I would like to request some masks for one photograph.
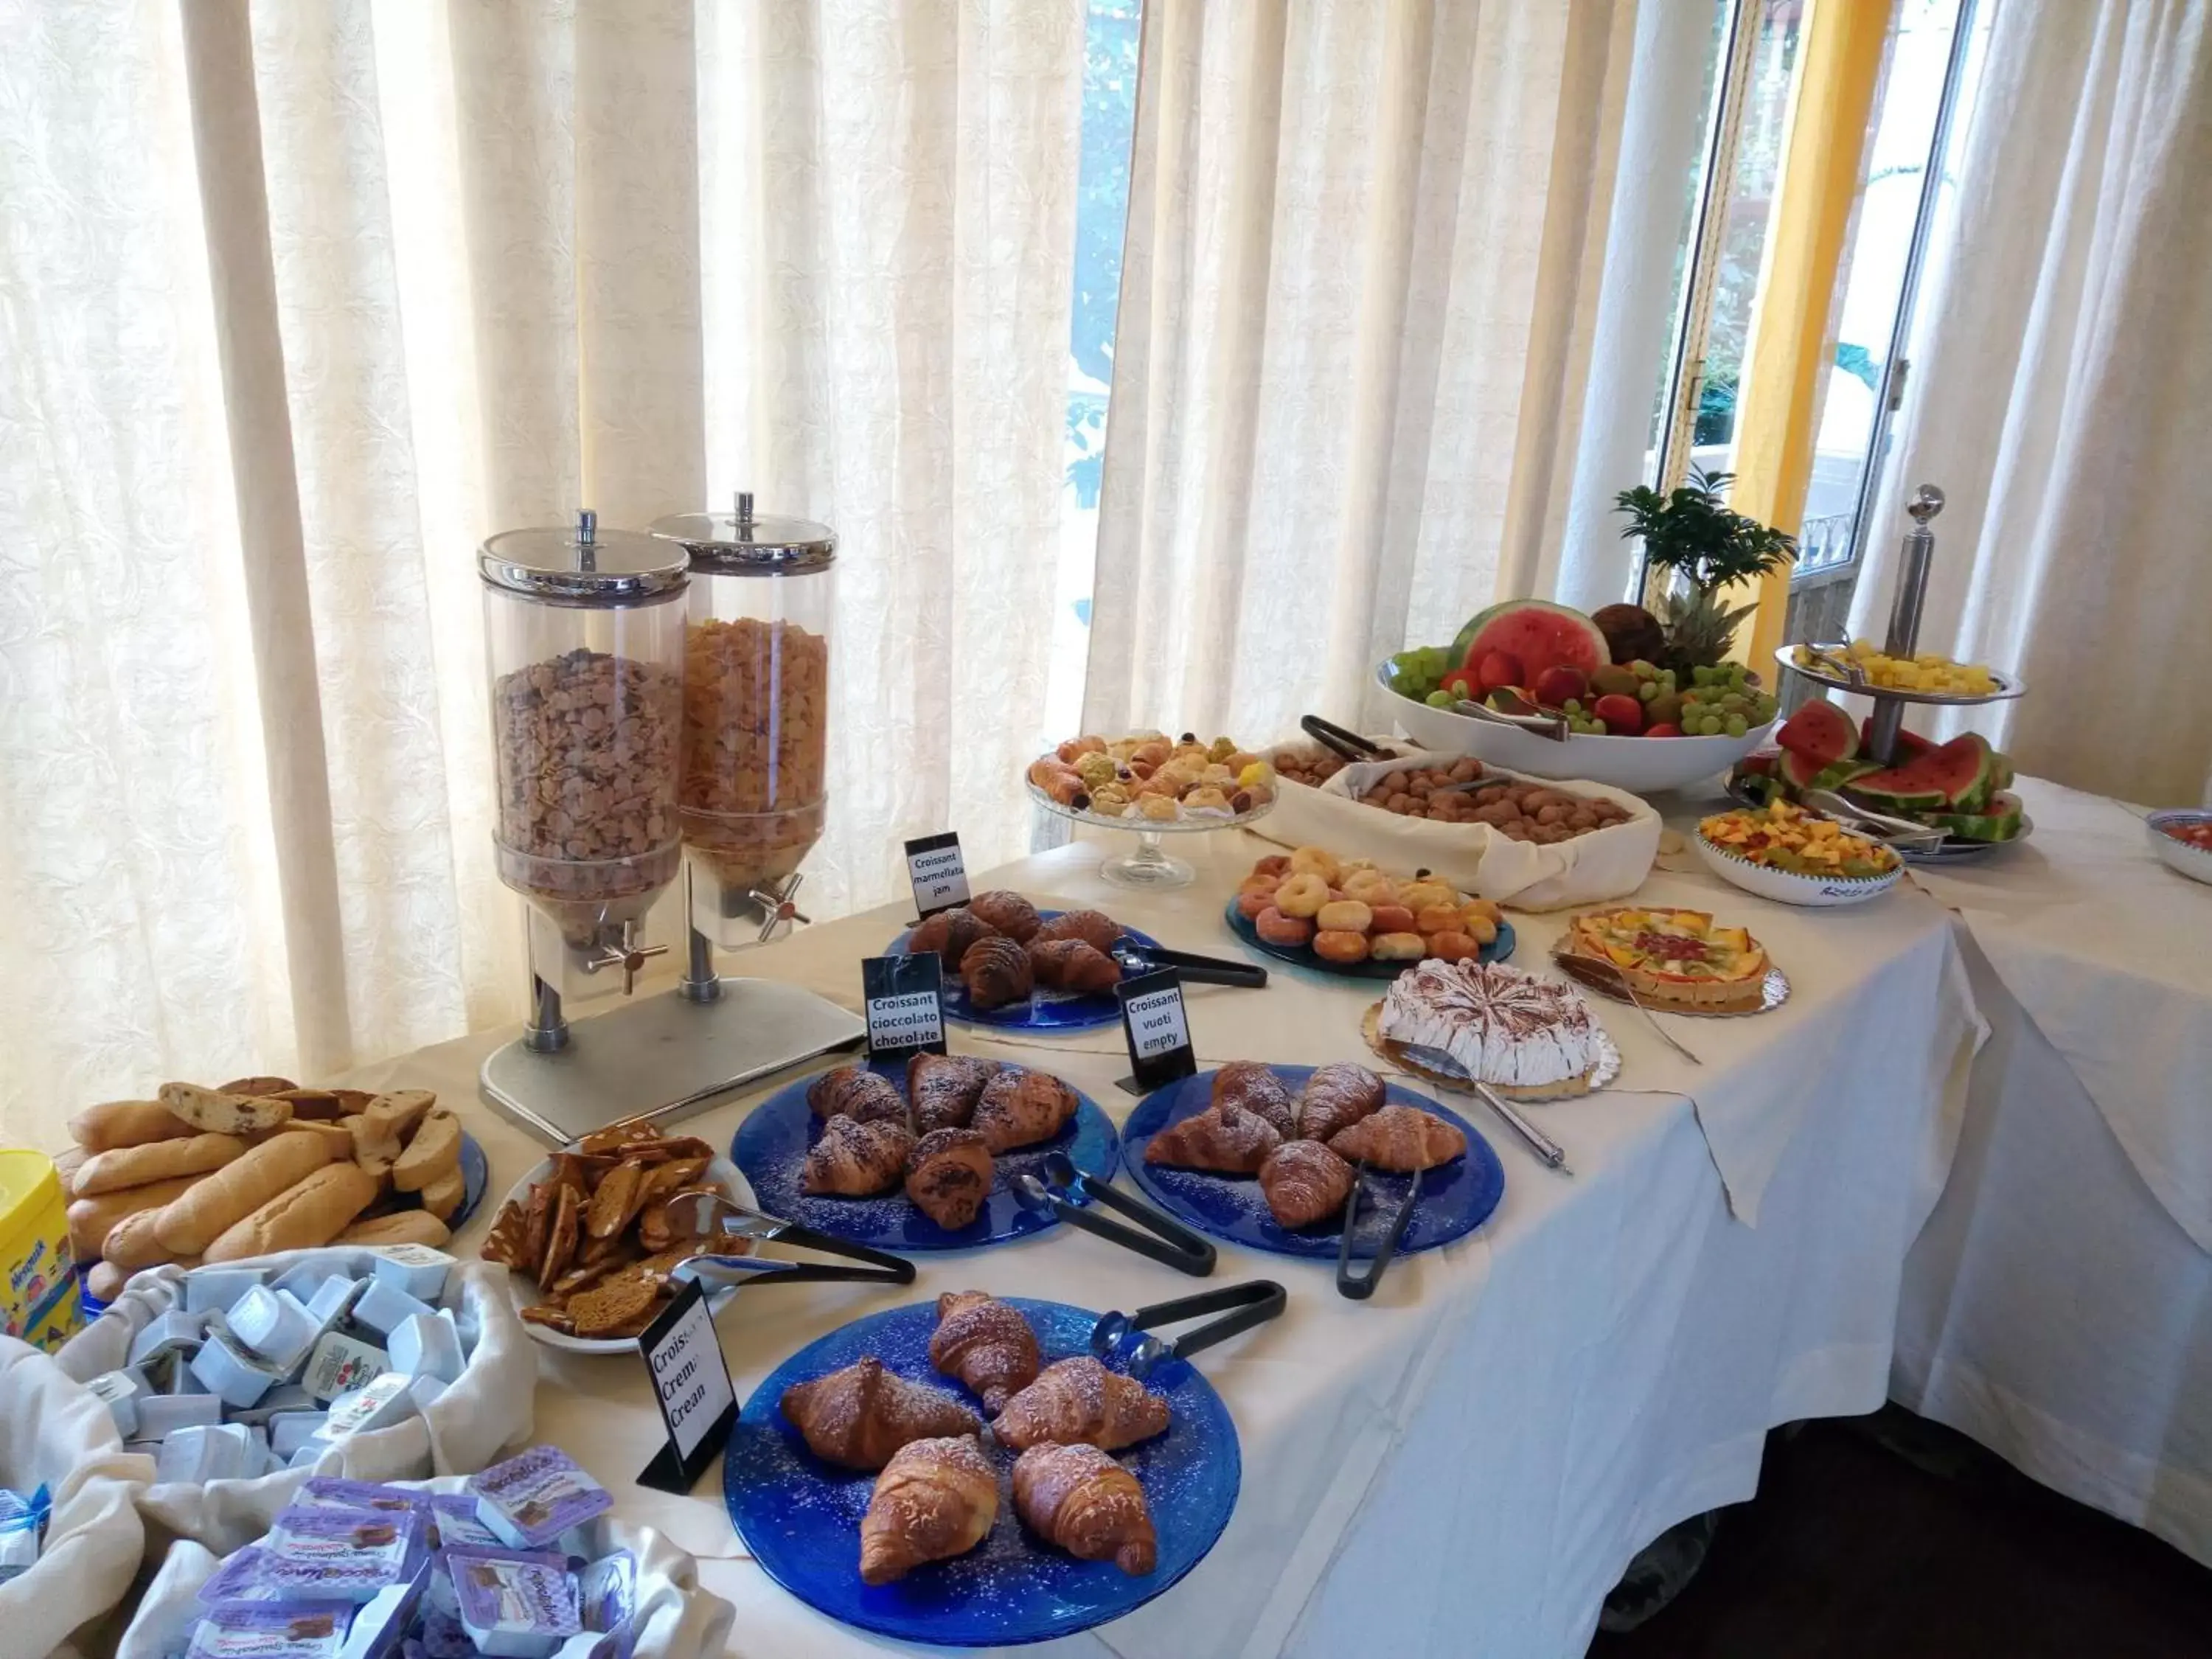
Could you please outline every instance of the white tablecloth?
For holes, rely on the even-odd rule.
[[[1546,1172],[1504,1128],[1466,1106],[1504,1159],[1508,1186],[1498,1214],[1468,1242],[1397,1263],[1374,1303],[1337,1298],[1324,1267],[1224,1248],[1213,1283],[1273,1276],[1292,1288],[1286,1316],[1203,1357],[1239,1425],[1244,1487],[1224,1540],[1182,1585],[1128,1619],[1038,1651],[1045,1655],[1580,1654],[1605,1591],[1636,1549],[1677,1518],[1753,1491],[1764,1431],[1793,1417],[1869,1411],[1884,1397],[1902,1257],[1939,1188],[1976,1020],[1943,912],[1903,890],[1855,917],[1813,919],[1687,875],[1654,886],[1745,918],[1773,947],[1798,987],[1789,1008],[1754,1021],[1674,1023],[1705,1066],[1675,1060],[1630,1009],[1608,1009],[1630,1088],[1539,1109],[1578,1175]],[[684,1498],[630,1485],[653,1450],[659,1423],[635,1359],[580,1359],[545,1352],[537,1425],[616,1489],[624,1515],[661,1528],[702,1560],[704,1583],[737,1606],[733,1652],[791,1659],[883,1650],[784,1595],[747,1560],[720,1505],[718,1471]],[[861,1313],[969,1285],[1109,1310],[1184,1293],[1193,1282],[1081,1234],[1062,1231],[984,1252],[922,1260],[917,1285],[890,1295],[837,1286],[743,1297],[720,1325],[741,1397],[792,1350]],[[1356,1021],[1375,989],[1283,973],[1266,994],[1196,987],[1189,1001],[1200,1057],[1304,1062],[1364,1057]],[[1098,903],[1176,947],[1232,952],[1219,910],[1255,848],[1229,834],[1210,838],[1199,887],[1139,897],[1100,884],[1095,843],[1061,848],[989,877],[1040,897]],[[859,957],[881,951],[902,918],[889,908],[726,963],[855,1000]],[[1126,1059],[1113,1030],[1036,1047],[954,1043],[1051,1066],[1120,1117]],[[466,1103],[491,1033],[381,1065],[357,1080],[424,1085]],[[491,1157],[495,1199],[539,1153],[521,1133],[479,1108],[469,1115]],[[1741,1211],[1755,1206],[1756,1228],[1730,1216],[1712,1151],[1682,1088],[1695,1090]],[[758,1093],[691,1120],[699,1133],[725,1144]],[[1522,962],[1540,964],[1559,921],[1516,916]]]

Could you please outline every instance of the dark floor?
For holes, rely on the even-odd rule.
[[[1589,1659],[2130,1659],[2212,1654],[2212,1574],[2154,1538],[2039,1487],[1966,1439],[1892,1407],[1871,1417],[1796,1425],[1770,1437],[1759,1493],[1752,1502],[1724,1510],[1705,1565],[1679,1596],[1632,1633],[1597,1637]]]

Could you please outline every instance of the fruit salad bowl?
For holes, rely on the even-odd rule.
[[[2152,812],[2146,820],[2146,831],[2153,854],[2170,868],[2198,882],[2212,884],[2212,848],[2183,837],[2183,832],[2197,830],[2198,827],[2212,822],[2212,811],[2176,809]]]
[[[1633,737],[1574,733],[1560,742],[1513,726],[1490,722],[1407,696],[1395,686],[1394,665],[1386,660],[1377,666],[1376,681],[1390,696],[1389,712],[1401,731],[1425,750],[1473,755],[1486,763],[1542,778],[1588,780],[1636,793],[1679,788],[1724,772],[1765,742],[1775,724],[1771,720],[1748,729],[1741,736]]]

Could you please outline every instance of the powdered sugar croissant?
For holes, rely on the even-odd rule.
[[[1394,1103],[1335,1133],[1328,1145],[1346,1160],[1365,1163],[1376,1169],[1399,1172],[1418,1172],[1463,1156],[1467,1146],[1465,1133],[1431,1113]]]
[[[1045,1443],[1091,1444],[1111,1452],[1164,1432],[1170,1423],[1169,1404],[1133,1379],[1109,1370],[1093,1357],[1079,1356],[1053,1364],[1007,1402],[993,1424],[994,1438],[1016,1451]]]
[[[1018,1458],[1012,1474],[1016,1512],[1030,1529],[1081,1559],[1112,1559],[1121,1571],[1133,1577],[1150,1573],[1157,1566],[1157,1538],[1141,1486],[1131,1473],[1096,1446],[1048,1444],[1032,1446]]]
[[[885,1369],[874,1356],[867,1356],[836,1371],[787,1389],[780,1400],[781,1413],[796,1427],[817,1456],[847,1468],[866,1470],[880,1469],[902,1446],[918,1439],[973,1435],[982,1426],[976,1415],[947,1394],[908,1381]]]
[[[996,1518],[999,1492],[995,1472],[972,1436],[915,1440],[899,1449],[878,1477],[869,1506],[860,1522],[860,1576],[869,1584],[890,1583],[923,1563],[963,1554],[984,1540]]]

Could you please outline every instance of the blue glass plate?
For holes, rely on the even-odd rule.
[[[972,1008],[965,985],[949,968],[944,978],[943,1001],[947,1018],[963,1023],[1013,1030],[1060,1033],[1119,1024],[1120,1003],[1113,992],[1069,995],[1042,991],[1034,993],[1026,1004],[1013,1004],[984,1012]],[[1160,949],[1158,940],[1135,929],[1124,927],[1124,936],[1142,950]],[[912,929],[904,930],[885,948],[885,955],[906,956]],[[1048,921],[1066,913],[1057,909],[1039,909],[1039,917]]]
[[[1119,1154],[1115,1128],[1098,1105],[1079,1092],[1078,1113],[1054,1139],[997,1156],[994,1185],[983,1209],[969,1227],[950,1231],[930,1220],[898,1190],[870,1200],[810,1195],[799,1190],[804,1161],[822,1126],[805,1102],[810,1077],[781,1090],[757,1106],[738,1127],[729,1154],[753,1188],[757,1207],[769,1214],[842,1238],[897,1252],[960,1249],[998,1243],[1059,1224],[1055,1216],[1024,1210],[1011,1188],[1012,1174],[1035,1170],[1053,1152],[1065,1152],[1079,1169],[1104,1179],[1112,1175]],[[903,1091],[903,1061],[871,1066]]]
[[[1014,1515],[1007,1474],[1015,1455],[985,1439],[982,1448],[1001,1472],[1000,1516],[985,1541],[968,1555],[924,1565],[892,1584],[869,1587],[858,1577],[859,1530],[876,1478],[819,1462],[778,1410],[783,1390],[872,1355],[900,1376],[949,1392],[981,1413],[980,1401],[930,1365],[926,1349],[937,1322],[933,1302],[873,1314],[833,1331],[787,1359],[747,1399],[723,1460],[726,1503],[738,1534],[769,1577],[816,1610],[849,1625],[902,1640],[945,1646],[1010,1646],[1069,1635],[1122,1615],[1169,1589],[1206,1555],[1224,1528],[1240,1490],[1241,1461],[1236,1428],[1220,1396],[1189,1364],[1172,1360],[1153,1373],[1146,1385],[1170,1403],[1171,1425],[1164,1435],[1116,1455],[1142,1485],[1158,1541],[1155,1571],[1131,1577],[1110,1562],[1081,1562],[1031,1535]],[[1087,1352],[1094,1313],[1054,1303],[1009,1298],[1036,1329],[1047,1363]]]
[[[1257,933],[1253,921],[1238,912],[1237,899],[1232,896],[1224,909],[1224,919],[1231,929],[1247,947],[1271,957],[1332,976],[1386,981],[1394,980],[1415,963],[1409,960],[1365,961],[1352,963],[1335,963],[1319,956],[1308,945],[1280,945],[1261,939]],[[1516,939],[1512,925],[1501,920],[1494,942],[1481,948],[1479,959],[1485,963],[1504,961],[1512,954]]]
[[[1128,1170],[1150,1196],[1175,1216],[1218,1237],[1277,1254],[1334,1261],[1342,1231],[1335,1219],[1294,1231],[1280,1225],[1271,1214],[1256,1180],[1147,1164],[1143,1155],[1152,1135],[1208,1107],[1214,1073],[1207,1070],[1154,1091],[1133,1109],[1123,1127],[1122,1157]],[[1365,1179],[1382,1203],[1372,1212],[1363,1206],[1358,1224],[1363,1240],[1372,1225],[1378,1235],[1412,1180],[1419,1181],[1422,1193],[1398,1249],[1401,1255],[1435,1249],[1473,1231],[1494,1212],[1504,1189],[1504,1169],[1493,1149],[1467,1121],[1434,1099],[1386,1079],[1387,1100],[1431,1112],[1461,1130],[1468,1139],[1465,1156],[1416,1176],[1370,1170]],[[1295,1095],[1316,1067],[1279,1065],[1270,1067]]]

